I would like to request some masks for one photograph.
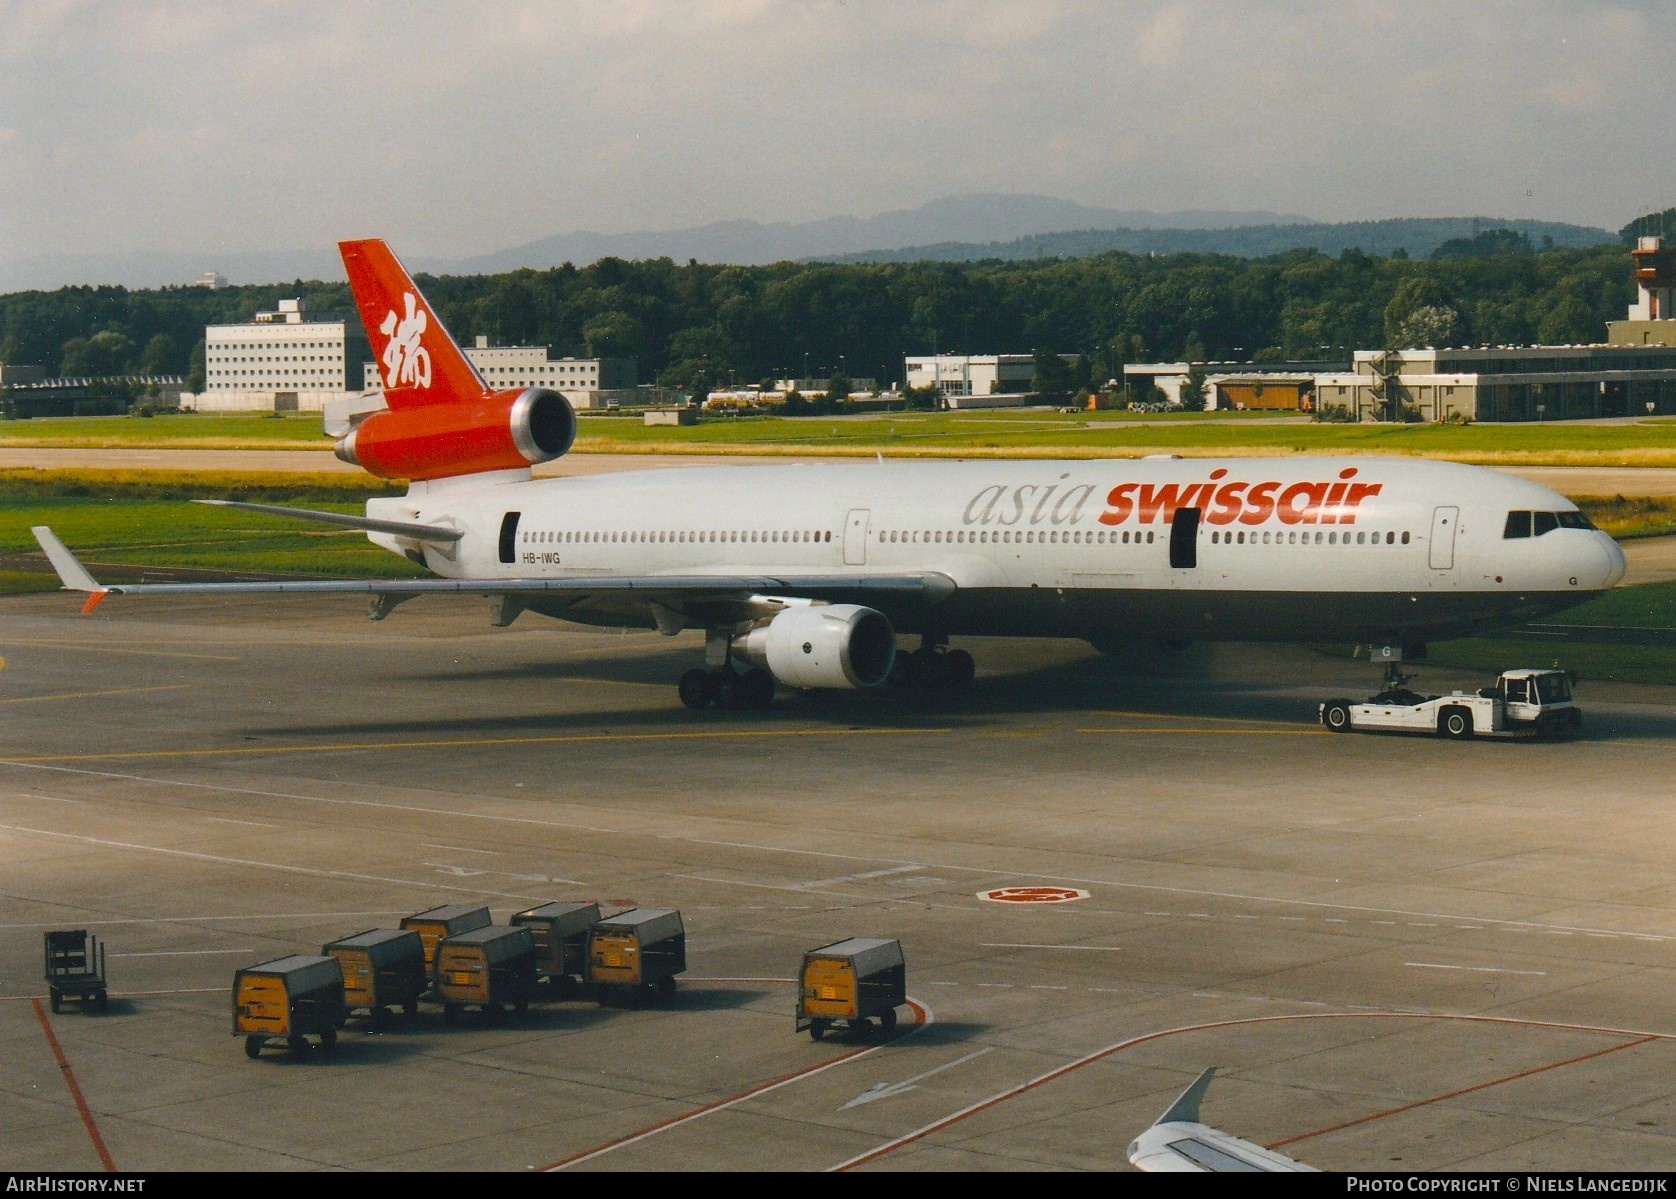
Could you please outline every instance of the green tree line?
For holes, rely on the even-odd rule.
[[[1187,357],[1214,360],[1319,359],[1382,346],[1598,342],[1607,320],[1622,318],[1633,294],[1629,259],[1622,245],[1547,250],[1493,231],[1474,242],[1452,243],[1427,260],[1296,250],[1258,259],[1202,254],[1147,256],[1116,252],[1081,258],[973,263],[777,264],[756,267],[606,258],[592,264],[482,276],[420,277],[421,285],[451,331],[463,341],[482,334],[502,344],[546,344],[561,354],[635,357],[643,379],[685,386],[744,384],[768,378],[836,373],[900,382],[904,356],[928,353],[1057,353],[1082,356],[1095,383],[1118,374],[1124,362]],[[0,295],[0,363],[41,365],[59,374],[173,373],[201,382],[204,325],[245,322],[283,297],[302,296],[315,314],[354,314],[345,283],[301,282],[225,289],[77,287]]]

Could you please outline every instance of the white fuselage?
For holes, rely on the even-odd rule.
[[[1625,562],[1615,542],[1577,518],[1575,504],[1545,487],[1483,468],[1405,458],[1292,458],[937,461],[670,469],[537,480],[480,476],[415,486],[406,497],[369,501],[368,516],[456,526],[466,535],[447,548],[371,533],[373,540],[455,579],[679,575],[944,575],[956,585],[952,597],[920,610],[889,613],[899,630],[953,634],[1261,640],[1422,640],[1518,622],[1579,603],[1617,583]],[[642,603],[601,597],[551,614],[606,625],[651,623]],[[1555,515],[1539,535],[1508,536],[1510,511]]]

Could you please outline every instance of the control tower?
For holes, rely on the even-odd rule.
[[[1607,341],[1612,344],[1658,344],[1676,346],[1676,248],[1666,248],[1662,236],[1642,236],[1631,253],[1637,290],[1636,300],[1629,306],[1626,320],[1609,322]]]

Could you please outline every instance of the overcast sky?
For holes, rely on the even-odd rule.
[[[1676,204],[1670,116],[1676,109],[1676,3],[1616,0],[766,0],[312,3],[0,0],[0,260],[37,252],[289,250],[381,235],[410,255],[465,256],[564,232],[671,229],[736,218],[768,222],[873,214],[967,191],[1033,192],[1119,209],[1266,209],[1334,221],[1410,216],[1524,216],[1616,228],[1637,214]]]

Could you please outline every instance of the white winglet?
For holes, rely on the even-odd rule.
[[[58,575],[64,588],[77,591],[98,592],[105,590],[94,578],[48,526],[33,526],[31,531]]]
[[[48,526],[32,526],[31,531],[58,575],[64,588],[89,593],[82,609],[84,614],[90,612],[109,593],[108,589],[99,584]]]

